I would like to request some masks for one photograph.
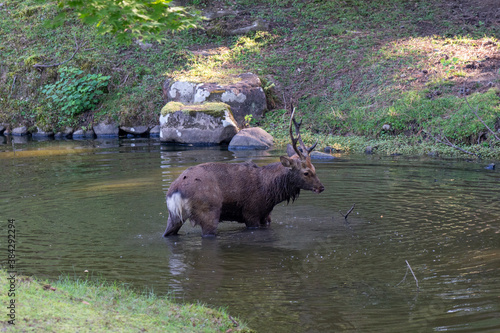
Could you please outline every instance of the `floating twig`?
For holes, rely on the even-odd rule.
[[[415,275],[408,261],[406,260],[405,260],[407,267],[407,269],[405,275],[402,280],[395,286],[398,286],[403,282],[407,279],[406,278],[408,271],[409,270],[412,274],[416,283],[417,289],[417,291],[419,291],[419,287],[418,280]]]
[[[419,287],[418,280],[415,275],[408,261],[406,259],[405,261],[406,263],[415,280],[417,288],[417,292],[419,289]]]
[[[350,209],[345,215],[340,211],[339,211],[342,216],[347,220],[347,219],[349,215],[353,210],[355,207],[355,202]]]

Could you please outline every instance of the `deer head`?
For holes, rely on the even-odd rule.
[[[298,124],[294,118],[295,108],[293,108],[292,114],[290,120],[289,129],[294,155],[287,157],[282,155],[280,158],[282,165],[290,169],[295,180],[301,189],[310,190],[316,193],[321,193],[324,189],[324,187],[316,175],[315,168],[311,161],[310,154],[316,146],[317,142],[309,148],[307,148],[301,138],[300,132],[301,120]],[[294,125],[296,133],[296,138],[293,134],[292,124]],[[296,147],[298,142],[300,144],[300,148]]]

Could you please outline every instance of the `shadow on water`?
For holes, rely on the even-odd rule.
[[[167,218],[164,196],[171,182],[187,167],[209,161],[233,163],[251,159],[260,165],[277,161],[281,151],[253,152],[232,152],[216,147],[195,148],[161,145],[158,141],[146,139],[32,142],[16,143],[14,152],[9,142],[0,145],[1,220],[15,219],[18,236],[18,270],[23,273],[56,279],[61,274],[85,278],[87,269],[92,275],[129,283],[140,290],[146,286],[161,295],[173,291],[180,301],[201,301],[213,306],[223,306],[261,332],[317,332],[348,331],[365,332],[438,331],[483,332],[500,330],[500,173],[484,169],[482,164],[454,161],[397,157],[349,156],[329,162],[315,162],[318,175],[327,189],[319,195],[303,192],[293,205],[280,204],[274,209],[271,228],[263,230],[247,230],[239,223],[221,223],[216,239],[202,239],[199,230],[186,223],[177,237],[161,238]],[[418,292],[413,276],[407,270],[405,259],[410,263],[420,287]],[[342,215],[354,204],[355,208],[346,221]]]

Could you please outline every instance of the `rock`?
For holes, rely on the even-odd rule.
[[[150,137],[159,137],[160,133],[160,125],[157,125],[155,126],[149,130],[149,133]]]
[[[485,167],[485,169],[490,170],[495,170],[495,164],[493,163],[490,164]]]
[[[149,43],[144,43],[144,42],[140,40],[136,40],[135,43],[144,51],[146,51],[147,50],[153,46],[153,44]]]
[[[85,131],[82,129],[80,129],[76,131],[73,133],[74,138],[75,137],[83,137],[85,135]]]
[[[365,154],[373,154],[373,152],[374,148],[371,146],[367,146],[365,149]]]
[[[2,135],[6,128],[4,125],[0,125],[0,135]]]
[[[180,102],[186,104],[191,104],[207,102],[222,102],[228,104],[231,108],[232,113],[238,124],[243,125],[246,115],[251,114],[255,120],[262,117],[267,108],[267,103],[265,94],[260,80],[257,75],[250,73],[246,73],[233,77],[238,82],[230,84],[206,83],[201,83],[181,81],[172,82],[168,79],[163,86],[163,94],[165,101],[171,101]]]
[[[86,130],[80,129],[74,132],[73,133],[73,139],[90,139],[94,138],[94,131],[92,130]]]
[[[101,122],[96,125],[94,125],[93,129],[95,134],[98,138],[111,137],[118,137],[119,129],[118,124],[114,122],[109,123],[103,122]]]
[[[28,134],[28,130],[26,126],[21,126],[13,129],[11,134],[14,136],[23,136]]]
[[[120,130],[121,130],[127,133],[135,135],[141,135],[146,133],[149,129],[149,127],[140,125],[140,126],[127,127],[125,126],[120,126]]]
[[[34,137],[38,137],[41,138],[54,136],[54,132],[52,131],[45,131],[41,129],[41,128],[37,126],[37,131],[32,133],[33,138]]]
[[[311,159],[314,160],[331,160],[335,159],[335,157],[329,154],[315,151],[312,151],[310,154]]]
[[[228,149],[232,150],[247,149],[269,149],[273,144],[274,139],[271,135],[264,130],[255,126],[254,128],[248,128],[244,129],[239,132],[234,136],[229,144]]]
[[[222,34],[231,35],[242,35],[246,34],[251,31],[268,31],[269,29],[269,24],[265,21],[261,19],[258,19],[252,23],[252,25],[244,27],[234,29],[227,31]]]
[[[229,143],[239,130],[231,112],[231,108],[225,103],[216,102],[200,104],[185,105],[179,102],[169,102],[163,108],[161,112],[160,123],[160,140],[163,142],[168,142],[194,144],[201,144],[212,145],[224,143]]]
[[[335,159],[335,157],[327,153],[317,152],[318,151],[313,151],[309,154],[311,158],[311,159],[320,160],[331,160]],[[292,156],[296,153],[295,152],[291,144],[287,144],[287,154],[288,156]],[[302,153],[302,148],[298,145],[297,147]],[[310,150],[310,147],[306,148]]]
[[[335,148],[328,146],[324,148],[324,152],[327,153],[335,153],[338,151]]]
[[[382,127],[383,130],[385,131],[389,131],[391,128],[392,127],[388,124],[384,124]]]
[[[57,138],[61,138],[65,137],[66,138],[70,138],[72,136],[74,129],[71,127],[66,127],[61,131],[56,133],[55,136]]]

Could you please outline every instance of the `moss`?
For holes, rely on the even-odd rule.
[[[26,67],[30,67],[40,62],[41,61],[41,57],[39,55],[35,54],[36,55],[31,55],[24,59],[24,64]]]
[[[36,6],[32,6],[26,7],[18,11],[16,17],[23,18],[28,18],[36,14],[44,8],[40,5],[34,5]]]
[[[211,102],[200,104],[193,104],[185,105],[179,102],[169,102],[163,107],[161,111],[161,115],[164,116],[169,113],[173,113],[179,111],[189,114],[191,116],[195,116],[197,112],[202,112],[206,114],[217,118],[221,118],[225,116],[226,111],[230,111],[230,106],[224,103],[220,102]]]
[[[185,72],[171,74],[175,81],[185,81],[195,83],[204,83],[209,82],[222,85],[226,85],[235,84],[242,81],[242,78],[231,69],[224,70],[216,66],[214,68],[210,65],[206,65],[199,68],[197,67]]]

